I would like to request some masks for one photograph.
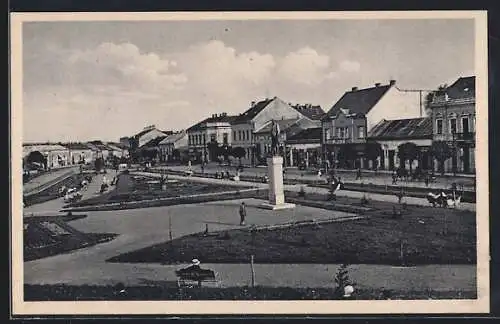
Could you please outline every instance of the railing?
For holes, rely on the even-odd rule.
[[[475,132],[465,132],[463,133],[455,133],[455,139],[458,140],[474,140],[475,138]]]

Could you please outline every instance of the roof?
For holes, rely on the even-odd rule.
[[[320,120],[325,114],[324,110],[322,109],[320,105],[312,106],[314,105],[293,105],[292,107],[295,109],[300,113],[306,117],[312,120]]]
[[[160,142],[166,138],[168,136],[159,136],[149,141],[142,146],[145,147],[154,147],[158,146]]]
[[[294,124],[298,121],[298,117],[293,119],[289,119],[275,120],[275,121],[279,126],[281,132],[285,131],[286,129]],[[272,125],[272,121],[269,121],[269,122],[255,132],[255,134],[266,134],[271,132]]]
[[[313,127],[315,128],[311,128],[305,129],[294,135],[289,137],[286,142],[289,143],[300,143],[307,142],[305,143],[316,142],[321,142],[322,134],[322,128],[320,127]]]
[[[108,142],[107,144],[106,142],[106,146],[111,149],[114,150],[122,150],[126,147],[125,146],[119,143]]]
[[[214,115],[199,122],[192,126],[187,129],[187,131],[194,131],[203,129],[207,123],[209,123],[222,122],[220,123],[226,122],[230,124],[234,122],[234,121],[238,116],[222,114],[218,114],[220,115]]]
[[[148,133],[154,130],[158,130],[155,128],[147,128],[143,130],[131,137],[135,138],[139,138]]]
[[[70,150],[90,150],[90,147],[85,143],[66,143],[68,144],[63,144],[63,146]]]
[[[172,144],[183,138],[185,135],[186,137],[186,131],[179,131],[181,132],[174,133],[170,135],[169,135],[165,138],[159,143],[160,145],[167,144]]]
[[[276,96],[275,98],[267,99],[260,101],[256,103],[251,107],[243,113],[237,116],[233,122],[234,123],[236,124],[243,123],[247,122],[251,120],[256,116],[263,110],[266,108],[269,103],[276,99]]]
[[[358,114],[367,114],[385,94],[391,87],[391,85],[383,85],[369,88],[363,89],[352,90],[344,93],[344,94],[332,107],[323,117],[333,117],[337,115],[343,109],[348,109],[349,113]]]
[[[453,84],[446,88],[446,92],[450,99],[459,99],[470,98],[475,97],[475,76],[471,76],[469,77],[461,77],[454,82]]]
[[[369,132],[368,137],[374,139],[394,139],[417,138],[432,138],[433,130],[431,117],[424,117],[422,118],[403,119],[395,120],[383,120],[373,127],[373,129]]]

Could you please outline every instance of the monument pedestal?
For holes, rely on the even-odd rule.
[[[287,209],[295,208],[295,204],[285,202],[284,192],[283,177],[283,158],[280,156],[274,156],[267,159],[268,174],[269,180],[269,202],[262,205],[263,208],[274,210]]]

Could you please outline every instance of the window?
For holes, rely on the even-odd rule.
[[[329,140],[328,139],[330,138],[330,131],[329,129],[325,129],[324,132],[325,136],[324,137],[325,142]]]
[[[365,131],[364,126],[358,126],[358,139],[359,137],[361,139],[365,137]]]
[[[223,135],[223,142],[224,144],[228,144],[228,135],[229,134],[225,133]]]
[[[462,132],[464,133],[468,133],[470,132],[469,125],[469,118],[467,117],[462,117]]]
[[[439,135],[443,133],[443,120],[441,119],[437,119],[436,122],[436,134],[440,134]]]
[[[203,134],[203,143],[206,143],[206,134]]]
[[[211,142],[216,142],[216,134],[211,134],[210,136]]]
[[[341,138],[345,138],[346,133],[345,132],[345,128],[338,128],[338,137]]]
[[[250,133],[248,129],[246,132],[246,139],[249,140],[250,140]]]
[[[233,131],[233,141],[236,141],[236,131]]]
[[[453,118],[449,120],[450,124],[450,133],[453,134],[457,132],[457,122],[456,118]]]

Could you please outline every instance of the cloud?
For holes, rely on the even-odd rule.
[[[357,72],[360,70],[361,66],[359,62],[355,61],[347,60],[342,60],[339,65],[341,70],[348,72]]]
[[[305,47],[290,53],[283,58],[280,68],[280,74],[292,82],[309,85],[314,85],[322,82],[326,76],[331,72],[329,71],[330,65],[330,60],[329,56],[320,54],[315,50],[309,47]]]

